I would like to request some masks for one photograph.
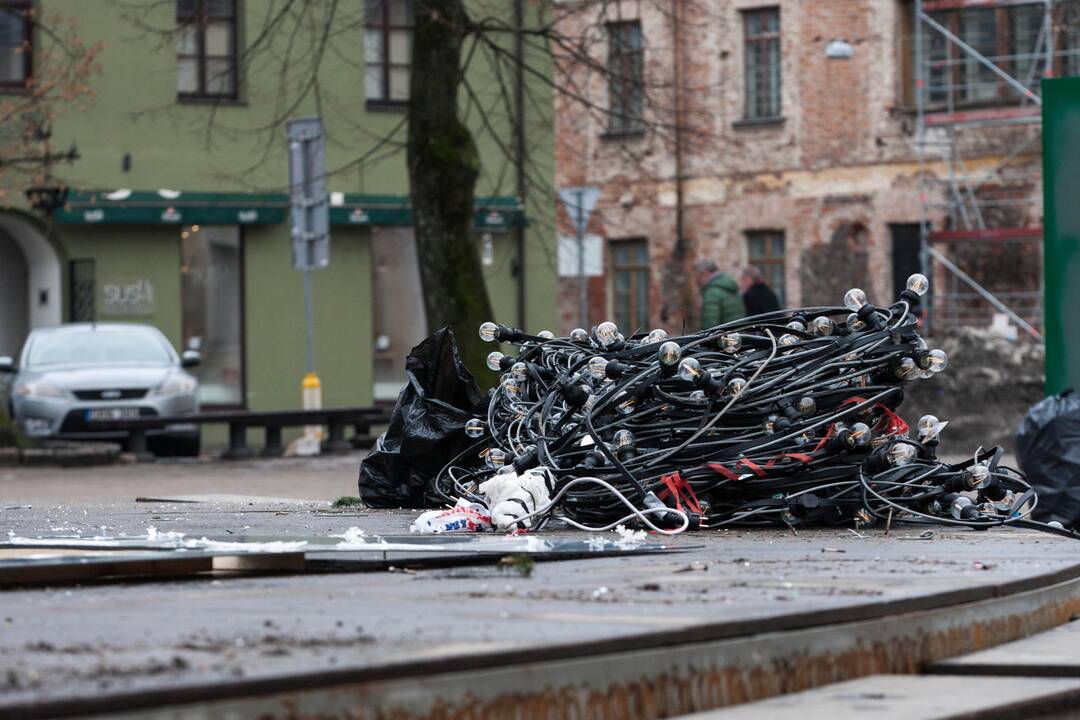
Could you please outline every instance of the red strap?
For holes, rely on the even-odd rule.
[[[760,477],[764,477],[766,473],[762,468],[748,458],[741,458],[736,464],[736,466],[743,465],[751,470]]]
[[[723,465],[719,463],[707,463],[708,467],[719,474],[730,480],[739,480],[739,475]]]
[[[686,502],[686,507],[689,511],[700,514],[702,510],[691,485],[677,471],[661,477],[661,481],[667,489],[658,494],[659,499],[665,498],[670,492],[675,501],[675,509],[682,511],[684,497]]]

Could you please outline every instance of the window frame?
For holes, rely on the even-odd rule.
[[[195,54],[176,52],[177,70],[179,74],[179,64],[181,59],[194,59],[197,64],[198,91],[194,92],[183,92],[177,89],[177,99],[183,102],[235,101],[240,99],[239,26],[242,15],[242,0],[232,0],[232,14],[230,18],[214,17],[215,21],[229,20],[231,27],[230,38],[231,52],[228,57],[233,82],[231,92],[227,93],[209,92],[207,82],[207,66],[210,59],[220,60],[222,56],[208,56],[206,45],[206,31],[210,17],[206,9],[209,0],[194,0],[196,7],[194,15],[189,18],[181,14],[179,0],[176,5],[176,20],[178,29],[190,24],[196,29],[196,50]]]
[[[390,36],[393,31],[407,31],[410,35],[410,45],[415,31],[415,15],[413,15],[413,23],[405,25],[390,23],[390,4],[394,0],[376,0],[381,10],[381,17],[378,22],[373,22],[365,11],[364,30],[379,30],[382,37],[382,49],[379,63],[368,62],[365,57],[364,67],[365,71],[365,82],[364,91],[366,106],[371,108],[403,109],[408,106],[409,98],[401,99],[391,99],[390,72],[395,68],[408,68],[411,83],[412,62],[404,64],[391,62]],[[381,67],[381,96],[377,98],[367,96],[366,71],[372,67]],[[413,0],[401,0],[408,4]],[[406,9],[406,18],[410,14]]]
[[[740,122],[744,124],[767,123],[783,120],[783,51],[781,9],[777,4],[743,9],[739,11],[742,22],[743,50],[743,114]],[[768,45],[773,42],[777,44],[777,86],[775,90],[776,103],[775,112],[771,114],[758,114],[751,107],[750,82],[751,84],[750,58],[752,50],[761,57],[768,57]],[[754,35],[750,34],[749,20],[755,16],[776,15],[776,31],[760,32]],[[758,88],[758,96],[762,96],[762,90],[768,90],[772,81],[769,75]]]
[[[745,241],[747,264],[757,267],[762,273],[763,278],[777,296],[782,306],[786,304],[786,291],[787,287],[786,278],[787,267],[786,260],[787,248],[785,231],[781,228],[757,228],[743,231]],[[755,239],[764,239],[765,255],[759,258],[753,256],[752,246]],[[780,240],[782,251],[780,255],[773,255],[773,241],[778,238]],[[779,274],[771,273],[770,269],[779,267]],[[775,278],[780,280],[779,286]]]
[[[608,100],[606,136],[638,135],[644,132],[645,44],[640,18],[607,22],[605,26],[608,45],[608,55],[605,67],[608,74]],[[629,48],[625,31],[633,28],[637,30],[638,47]],[[632,102],[637,105],[632,114],[627,111]],[[613,67],[617,61],[619,66],[617,70]],[[615,37],[619,38],[617,48]]]
[[[628,336],[637,329],[624,322],[620,323],[621,318],[616,296],[616,277],[619,272],[630,272],[631,286],[627,292],[629,303],[626,315],[632,320],[639,315],[637,304],[637,289],[638,273],[644,271],[645,293],[644,324],[641,328],[647,330],[651,321],[651,284],[652,278],[648,238],[643,235],[621,238],[612,238],[607,241],[608,264],[611,269],[608,282],[610,297],[611,315]],[[645,250],[645,259],[640,263],[631,260],[628,265],[617,265],[614,251],[619,245],[628,246],[639,245]]]
[[[34,23],[31,12],[34,5],[33,0],[0,0],[0,13],[9,10],[17,12],[22,10],[23,16],[23,35],[26,46],[22,54],[23,58],[23,76],[21,80],[14,81],[8,80],[0,80],[0,92],[26,90],[34,77]]]

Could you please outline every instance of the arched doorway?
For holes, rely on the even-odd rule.
[[[60,257],[51,243],[32,219],[17,213],[0,213],[0,355],[17,355],[28,332],[34,328],[62,323],[62,273]]]

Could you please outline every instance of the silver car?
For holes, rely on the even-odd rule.
[[[133,324],[81,323],[34,329],[26,341],[17,365],[12,357],[0,357],[0,372],[15,375],[6,385],[7,405],[12,418],[27,436],[38,438],[84,439],[126,439],[126,432],[96,428],[97,423],[163,415],[174,415],[198,412],[198,381],[184,369],[199,363],[199,354],[188,350],[180,358],[164,335],[152,326]],[[148,442],[155,453],[175,455],[198,455],[200,442],[199,425],[187,422],[147,432]]]

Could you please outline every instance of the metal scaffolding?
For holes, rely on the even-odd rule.
[[[958,325],[989,325],[992,313],[1004,313],[1021,329],[1039,339],[1042,320],[1041,223],[1032,220],[1033,198],[1040,197],[1041,77],[1076,73],[1080,65],[1080,49],[1063,18],[1079,0],[914,0],[914,55],[916,123],[916,148],[920,172],[920,259],[925,274],[933,279],[934,271],[941,271],[930,306],[933,322],[942,329]]]

